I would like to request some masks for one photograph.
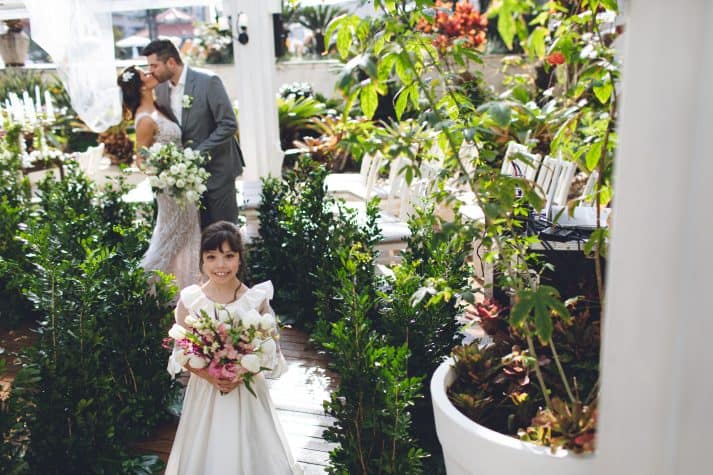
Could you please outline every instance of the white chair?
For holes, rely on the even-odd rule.
[[[374,154],[364,154],[361,166],[359,173],[330,173],[325,180],[325,186],[328,193],[339,194],[347,194],[361,200],[368,200],[374,195],[384,198],[388,193],[388,191],[376,185],[380,169],[384,162],[384,158],[379,151]]]
[[[535,182],[537,189],[545,200],[545,206],[542,211],[548,219],[552,218],[552,206],[566,206],[569,192],[574,175],[576,171],[576,163],[558,158],[547,156],[543,160]]]
[[[241,179],[236,181],[237,199],[238,205],[241,211],[240,214],[246,218],[241,228],[242,235],[246,243],[252,243],[259,235],[259,217],[258,208],[261,202],[262,185],[262,181],[245,181]]]
[[[597,220],[596,211],[596,201],[593,196],[594,189],[598,178],[598,172],[595,170],[589,175],[579,199],[579,203],[571,210],[567,209],[566,197],[563,201],[553,201],[553,205],[551,209],[551,219],[556,221],[557,225],[564,227],[593,228],[596,227]],[[608,227],[608,220],[611,212],[611,208],[601,208],[599,215],[599,223],[601,227]]]
[[[78,163],[81,170],[90,178],[94,178],[100,167],[103,156],[105,144],[100,142],[96,147],[90,147],[84,152],[76,153],[76,160]]]
[[[515,142],[510,142],[506,151],[501,170],[501,175],[521,177],[534,182],[541,160],[541,155],[530,153],[525,145],[519,144]]]
[[[596,184],[598,180],[599,174],[597,170],[593,170],[590,174],[586,182],[581,195],[579,199],[580,201],[580,206],[595,206],[596,200],[593,195]]]

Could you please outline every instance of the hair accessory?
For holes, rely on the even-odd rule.
[[[122,73],[122,81],[125,82],[129,82],[134,77],[135,73],[132,71],[124,71],[126,72]]]

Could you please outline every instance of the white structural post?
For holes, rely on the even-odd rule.
[[[242,32],[240,26],[245,26],[248,39],[247,43],[243,44],[234,39],[235,74],[237,78],[237,87],[235,93],[239,103],[239,114],[238,118],[241,148],[246,162],[243,177],[244,181],[254,181],[269,175],[280,177],[283,153],[280,147],[277,107],[274,91],[275,61],[272,18],[272,13],[280,12],[280,0],[224,0],[224,12],[232,18],[232,28],[235,37]]]
[[[626,25],[618,155],[615,173],[616,190],[603,337],[601,401],[597,460],[602,474],[692,474],[713,473],[710,430],[713,425],[713,305],[711,288],[713,264],[713,107],[713,3],[708,0],[630,0]]]

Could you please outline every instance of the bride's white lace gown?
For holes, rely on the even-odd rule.
[[[201,377],[191,374],[186,390],[179,424],[166,469],[165,475],[298,475],[304,472],[294,460],[279,421],[264,378],[261,373],[254,378],[251,386],[257,396],[252,395],[243,384],[224,396],[212,385]],[[224,306],[230,309],[271,311],[268,302],[273,296],[273,285],[268,281],[254,286],[246,291],[235,301]],[[216,303],[210,300],[197,284],[181,290],[180,299],[189,312],[196,313],[204,310],[213,316]],[[168,370],[173,376],[182,370],[180,358],[175,351],[169,360]],[[284,359],[279,352],[273,366],[272,376],[276,377],[287,369]],[[177,314],[177,322],[185,327],[185,322]]]
[[[158,209],[156,222],[148,249],[142,260],[142,267],[147,270],[158,270],[175,275],[177,287],[181,289],[198,282],[200,278],[199,265],[200,229],[199,212],[196,205],[187,205],[181,208],[173,197],[165,193],[159,192],[156,197]],[[157,125],[157,132],[155,136],[155,142],[160,144],[173,143],[181,147],[181,131],[178,125],[158,112],[148,113],[144,112],[136,115],[135,124],[145,117],[151,117]]]

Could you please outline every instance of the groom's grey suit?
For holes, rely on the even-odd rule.
[[[184,146],[208,153],[210,157],[205,167],[210,174],[207,184],[207,190],[202,197],[201,224],[202,229],[215,221],[224,220],[236,223],[238,216],[236,197],[235,178],[242,174],[244,162],[235,134],[237,127],[237,121],[229,98],[220,78],[211,72],[198,70],[187,67],[184,89],[184,96],[192,97],[190,107],[183,107],[181,117],[182,139]],[[171,113],[169,80],[156,86],[156,101],[167,111]]]

